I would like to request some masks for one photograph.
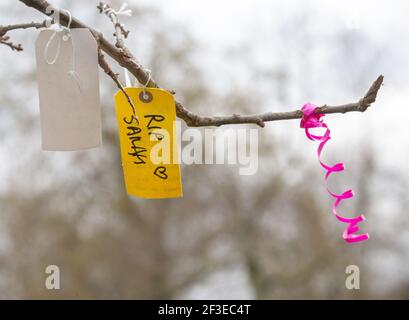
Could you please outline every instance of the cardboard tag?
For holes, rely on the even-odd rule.
[[[126,88],[127,93],[134,103],[136,110],[136,118],[123,92],[118,91],[115,96],[116,109],[119,131],[121,150],[122,164],[126,189],[128,194],[144,198],[173,198],[182,196],[182,187],[180,171],[179,151],[175,137],[176,115],[174,97],[169,93],[161,89],[156,89]]]
[[[99,84],[97,44],[89,29],[71,29],[68,40],[64,32],[47,29],[41,31],[36,41],[36,54],[42,138],[42,149],[52,151],[62,151],[77,150],[96,147],[101,145],[101,115],[99,95]]]

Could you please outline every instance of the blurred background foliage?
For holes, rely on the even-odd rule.
[[[367,114],[330,116],[327,121],[339,121],[334,134],[339,144],[334,143],[327,157],[347,162],[347,173],[330,183],[338,190],[352,184],[358,197],[344,208],[355,213],[364,213],[368,219],[361,226],[373,236],[369,242],[350,246],[341,241],[343,226],[331,215],[330,200],[322,186],[322,173],[315,158],[315,146],[306,140],[296,122],[271,123],[259,131],[259,170],[255,176],[239,176],[237,167],[230,165],[186,165],[182,166],[184,195],[183,199],[143,200],[127,196],[123,183],[113,98],[116,88],[110,79],[101,72],[101,99],[103,115],[103,148],[67,153],[43,152],[41,148],[33,42],[37,31],[17,31],[11,34],[13,40],[21,42],[26,50],[18,54],[3,46],[0,53],[0,298],[130,298],[134,299],[189,298],[251,298],[262,299],[313,298],[409,298],[407,216],[407,180],[400,167],[381,167],[370,126],[364,126],[351,145],[340,128],[365,123]],[[237,82],[223,76],[217,62],[206,61],[206,45],[189,32],[189,25],[166,20],[166,13],[153,6],[135,2],[131,6],[135,14],[125,22],[131,31],[127,44],[163,87],[176,90],[178,99],[194,111],[204,114],[253,113],[268,110],[295,109],[290,106],[317,97],[329,103],[346,102],[359,97],[378,73],[390,70],[380,57],[384,44],[354,30],[341,29],[328,36],[317,32],[308,12],[295,11],[280,23],[278,30],[271,39],[263,39],[267,47],[271,42],[285,49],[276,51],[281,64],[265,67],[255,57],[251,45],[227,49],[217,58],[225,64],[233,63]],[[98,14],[93,1],[55,1],[63,7],[111,37],[113,28],[105,17]],[[2,24],[44,19],[41,15],[15,1],[3,1],[0,15]],[[61,269],[61,290],[51,292],[45,288],[45,266],[56,264]],[[351,263],[361,268],[361,290],[351,291],[345,289],[345,269]],[[331,91],[319,76],[305,82],[300,75],[316,72],[337,78],[343,86]],[[120,7],[120,1],[109,1],[115,7]],[[374,118],[379,110],[370,110]],[[300,50],[289,50],[295,44]],[[117,72],[122,71],[111,61]],[[301,21],[305,28],[297,28]]]

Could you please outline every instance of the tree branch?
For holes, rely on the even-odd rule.
[[[176,101],[176,110],[177,116],[185,121],[188,126],[219,126],[229,124],[237,124],[252,123],[264,127],[265,122],[292,119],[298,119],[302,117],[302,112],[299,110],[288,112],[270,112],[261,114],[247,115],[209,116],[202,116],[194,113],[183,106],[180,102]],[[117,38],[116,46],[112,44],[103,37],[102,33],[88,26],[73,16],[71,27],[76,28],[88,28],[99,43],[100,48],[115,60],[117,61],[119,65],[129,70],[136,78],[140,83],[144,84],[148,87],[159,88],[158,84],[152,79],[148,70],[143,67],[126,47],[123,42],[118,41],[118,33],[128,32],[118,23],[115,34]],[[368,91],[358,102],[337,106],[331,106],[325,105],[317,109],[317,112],[325,114],[338,113],[343,113],[355,111],[364,112],[376,99],[377,94],[383,82],[383,77],[382,75],[377,78]],[[46,9],[51,6],[46,0],[19,0],[28,6],[46,14]],[[63,10],[60,14],[60,23],[67,26],[68,16]]]
[[[0,36],[2,36],[9,31],[15,30],[18,29],[23,29],[34,28],[38,29],[46,26],[46,21],[48,20],[42,21],[44,22],[38,23],[34,22],[17,24],[13,25],[0,26]]]
[[[118,48],[122,48],[125,50],[123,37],[126,38],[129,33],[120,22],[116,14],[111,7],[101,1],[97,7],[101,13],[106,14],[110,19],[114,26],[115,30],[114,36],[115,36],[117,40],[116,45]],[[135,120],[137,118],[136,114],[136,110],[132,100],[128,94],[123,87],[119,80],[118,74],[113,72],[104,58],[104,56],[100,49],[99,52],[100,65],[104,70],[114,81],[125,96],[128,102],[132,109]]]
[[[0,36],[0,43],[5,45],[9,47],[14,51],[14,50],[18,51],[22,51],[23,49],[21,45],[22,44],[14,44],[14,43],[10,41],[9,42],[10,38],[9,36]]]
[[[105,14],[111,21],[114,26],[115,30],[114,36],[116,37],[116,47],[123,49],[125,51],[127,50],[123,39],[128,37],[130,31],[125,29],[124,25],[119,22],[119,19],[117,15],[113,9],[109,5],[104,3],[105,2],[100,2],[97,8],[99,12]]]
[[[13,42],[9,41],[10,37],[5,34],[9,31],[20,29],[23,29],[34,28],[38,29],[46,26],[46,21],[48,20],[46,20],[41,23],[37,23],[35,22],[18,24],[12,25],[0,26],[0,43],[1,43],[8,46],[13,50],[20,51],[24,50],[23,49],[21,44],[14,44]]]
[[[296,119],[302,118],[303,114],[301,110],[296,110],[289,112],[269,112],[261,114],[249,115],[240,115],[222,116],[204,117],[198,116],[192,113],[189,114],[189,126],[218,126],[228,124],[253,123],[257,124],[262,127],[264,127],[264,122],[283,120]],[[377,94],[383,82],[384,78],[381,74],[371,86],[365,96],[357,102],[336,106],[331,106],[325,105],[321,107],[317,108],[316,112],[321,114],[344,113],[355,111],[364,112],[376,100]],[[184,108],[180,104],[179,108]],[[190,111],[186,110],[184,112],[188,113]]]
[[[125,96],[133,112],[135,119],[137,119],[135,106],[134,105],[132,100],[124,88],[119,80],[118,74],[113,72],[113,71],[106,60],[105,57],[100,49],[98,49],[98,59],[100,67],[104,70],[104,71],[115,83]]]

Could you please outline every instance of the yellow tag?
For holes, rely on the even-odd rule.
[[[136,109],[136,118],[123,92],[119,91],[115,94],[116,112],[119,129],[122,163],[126,188],[128,194],[144,198],[173,198],[183,196],[182,189],[179,160],[179,153],[177,143],[174,138],[176,122],[175,102],[173,96],[166,91],[159,89],[125,88],[126,92],[132,100]]]

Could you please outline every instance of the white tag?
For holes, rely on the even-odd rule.
[[[99,83],[97,45],[96,40],[88,29],[73,29],[69,31],[70,36],[60,30],[54,29],[41,30],[36,42],[36,53],[42,137],[42,149],[53,151],[64,151],[84,149],[100,146],[102,141],[101,132],[101,115],[99,95]]]

